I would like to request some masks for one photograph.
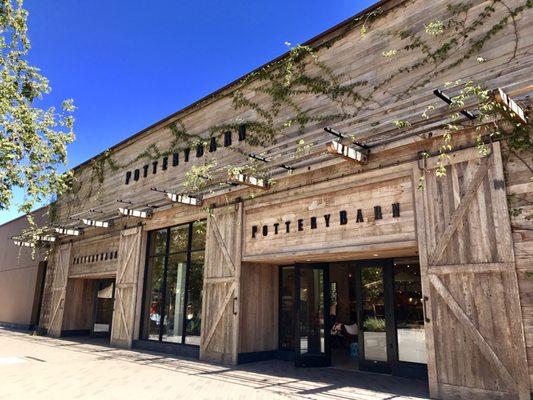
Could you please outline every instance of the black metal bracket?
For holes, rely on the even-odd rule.
[[[260,156],[254,153],[247,153],[248,157],[266,163],[270,162],[266,157]],[[278,166],[289,171],[293,171],[294,169],[294,168],[286,164],[282,164]]]
[[[452,100],[449,96],[444,93],[439,89],[434,89],[433,93],[442,100],[449,105],[451,105],[453,101]],[[461,110],[460,113],[466,117],[471,120],[473,120],[477,118],[477,116],[471,112],[467,110]]]
[[[117,199],[117,202],[120,203],[125,204],[132,205],[135,204],[131,201],[119,199]]]
[[[364,143],[357,141],[353,141],[348,137],[340,132],[328,126],[327,126],[323,129],[327,132],[341,139],[345,139],[350,140],[350,143],[360,148],[364,154],[368,154],[370,151],[371,147],[368,145]]]
[[[267,163],[269,161],[264,157],[260,156],[254,153],[249,153],[248,156],[249,157],[257,160],[260,161]]]
[[[294,167],[284,164],[281,164],[280,167],[285,169],[289,171],[293,171],[294,169]]]

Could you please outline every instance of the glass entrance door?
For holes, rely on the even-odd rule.
[[[296,325],[295,334],[296,366],[330,366],[329,337],[329,280],[327,264],[296,264],[295,269],[295,279],[296,288],[295,317]]]
[[[359,262],[357,286],[359,312],[360,316],[359,321],[359,366],[361,370],[390,373],[391,356],[394,350],[394,340],[392,331],[394,323],[394,319],[392,303],[391,281],[392,264],[390,260],[371,261]]]
[[[285,359],[295,358],[297,366],[330,366],[333,359],[333,367],[357,369],[417,378],[427,379],[424,321],[424,310],[420,270],[417,259],[397,259],[381,259],[325,264],[300,264],[280,267],[280,278],[279,349]]]

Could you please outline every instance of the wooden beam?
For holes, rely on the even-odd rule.
[[[79,236],[82,232],[82,230],[80,229],[64,228],[60,227],[56,227],[55,230],[56,233],[64,235],[73,236]]]
[[[489,263],[456,264],[450,265],[445,265],[433,266],[429,267],[429,273],[433,274],[442,275],[452,274],[469,273],[507,272],[512,271],[515,266],[514,262],[497,262],[493,263],[487,262]]]
[[[18,240],[13,240],[13,241],[16,246],[25,247],[35,247],[35,245],[34,243]]]
[[[22,242],[28,242],[26,241],[28,238],[32,238],[38,241],[47,242],[54,242],[56,241],[56,237],[51,235],[26,235],[28,236],[22,235],[18,235],[20,236],[14,236],[10,239],[12,239],[15,241]]]
[[[83,220],[82,218],[82,222],[86,225],[94,227],[108,228],[110,225],[111,224],[107,221],[102,221],[87,219],[84,218]]]
[[[54,242],[56,241],[56,237],[55,236],[47,235],[37,235],[36,238],[39,241],[50,242]]]
[[[528,122],[524,110],[499,87],[492,92],[492,95],[495,101],[502,106],[503,109],[508,112],[511,117],[518,122],[525,124],[529,123]]]
[[[366,154],[351,147],[342,144],[336,141],[332,141],[326,144],[326,148],[329,153],[335,156],[341,157],[350,161],[354,162],[358,164],[368,164],[368,158]]]
[[[201,201],[201,200],[195,197],[184,195],[177,194],[173,193],[166,193],[166,198],[170,201],[176,203],[178,203],[187,205],[200,206],[202,202]]]
[[[245,185],[250,187],[257,188],[264,190],[268,190],[271,186],[262,178],[257,178],[253,176],[238,173],[230,176],[229,181],[232,182]]]
[[[152,217],[152,212],[150,211],[143,211],[120,207],[118,210],[121,215],[148,219]]]

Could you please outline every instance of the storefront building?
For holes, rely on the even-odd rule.
[[[503,4],[477,0],[465,5],[440,1],[383,1],[258,71],[142,131],[75,169],[77,186],[56,203],[58,235],[49,263],[40,323],[50,336],[85,334],[110,336],[111,345],[157,350],[231,364],[274,358],[293,360],[299,367],[328,366],[427,379],[433,398],[530,398],[533,375],[533,300],[531,296],[532,246],[530,215],[531,181],[531,153],[510,151],[504,137],[480,136],[480,128],[500,123],[466,115],[480,105],[467,102],[449,143],[447,156],[440,155],[452,112],[447,104],[434,94],[434,88],[456,94],[461,84],[446,89],[445,81],[482,82],[487,89],[501,88],[527,115],[532,87],[531,51],[533,32],[530,3],[514,0]],[[449,40],[452,49],[442,60],[426,48],[439,49]],[[291,72],[266,79],[263,72],[273,68]]]

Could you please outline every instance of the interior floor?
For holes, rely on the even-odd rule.
[[[331,355],[332,367],[345,370],[349,370],[354,371],[358,370],[358,360],[350,356],[350,355],[346,349],[338,348],[333,348],[331,351]]]

